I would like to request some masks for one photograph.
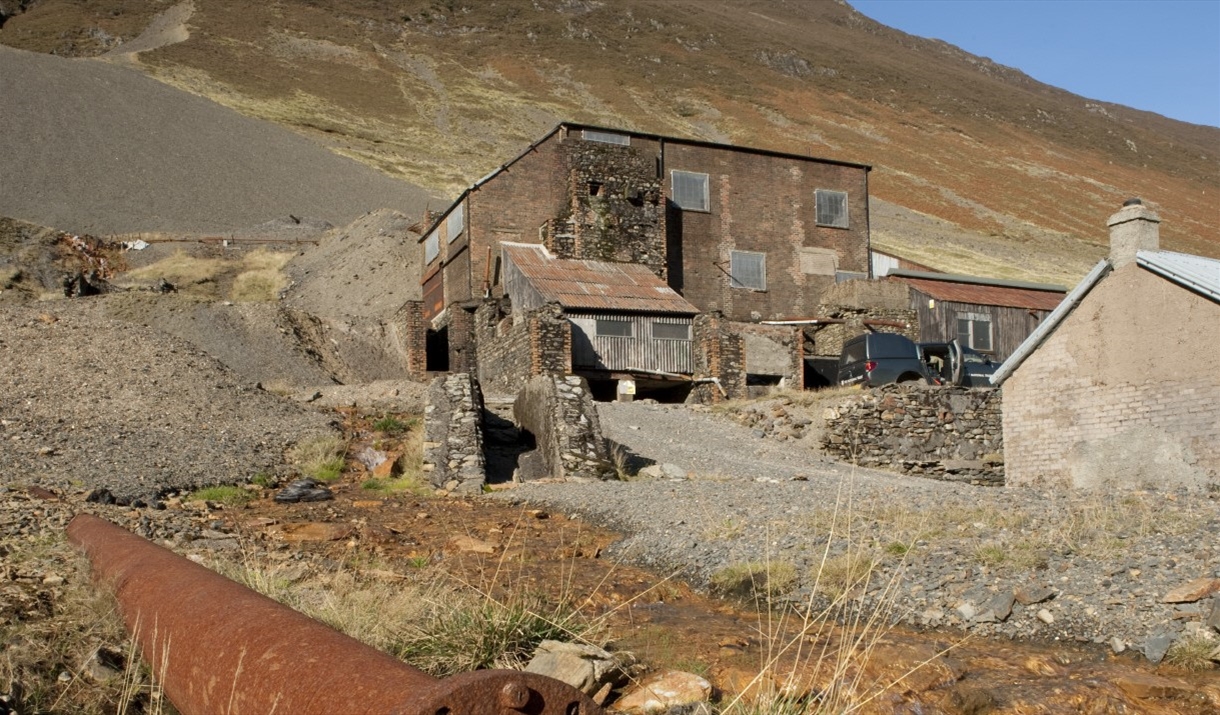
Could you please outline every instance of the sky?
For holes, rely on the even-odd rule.
[[[1196,124],[1220,126],[1220,0],[847,0],[857,11],[883,24],[910,34],[943,40],[969,52],[1020,70],[1037,80],[1087,98],[1116,103]]]

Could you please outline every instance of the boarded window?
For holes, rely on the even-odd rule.
[[[817,189],[815,193],[816,201],[816,225],[840,228],[849,228],[847,194],[843,192]]]
[[[428,235],[425,241],[424,247],[425,251],[425,263],[429,264],[439,255],[439,238],[435,230]]]
[[[800,268],[802,273],[808,275],[818,275],[831,276],[835,275],[838,265],[838,255],[833,249],[813,248],[800,248]]]
[[[686,324],[654,323],[652,327],[653,338],[657,339],[676,340],[690,340],[690,326]]]
[[[582,136],[583,140],[604,143],[625,146],[630,146],[630,137],[626,135],[616,133],[592,130],[582,130]]]
[[[670,173],[672,177],[672,197],[675,204],[683,210],[701,211],[705,212],[710,211],[709,188],[708,174],[674,170]]]
[[[992,323],[989,315],[972,313],[959,313],[957,319],[958,342],[962,345],[980,352],[991,352],[993,348],[992,331]]]
[[[765,254],[760,252],[732,251],[731,256],[730,274],[732,287],[745,288],[756,290],[766,290],[766,277]]]
[[[627,320],[598,318],[596,321],[596,335],[600,337],[633,337],[632,323]]]
[[[458,204],[449,215],[447,219],[447,239],[451,242],[460,236],[464,228],[464,204]]]

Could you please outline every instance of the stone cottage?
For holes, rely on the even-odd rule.
[[[1215,364],[1220,351],[1220,260],[1159,250],[1159,217],[1137,199],[1131,199],[1110,220],[1110,256],[1102,260],[998,370],[991,380],[1003,389],[1003,433],[1008,485],[1047,483],[1088,488],[1115,485],[1196,486],[1220,484],[1220,371]]]

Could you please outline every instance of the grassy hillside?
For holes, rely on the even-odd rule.
[[[919,39],[876,24],[844,3],[783,0],[613,0],[502,0],[497,2],[288,0],[266,4],[197,0],[185,24],[190,38],[138,54],[142,68],[165,82],[322,139],[334,150],[437,192],[451,195],[515,154],[562,118],[871,163],[870,191],[879,200],[873,239],[879,246],[945,270],[1071,283],[1104,253],[1105,220],[1125,198],[1138,195],[1161,213],[1163,245],[1173,249],[1220,257],[1220,131],[1075,96],[941,42]],[[130,0],[41,0],[0,28],[0,43],[47,52],[96,54],[115,49],[171,5]]]

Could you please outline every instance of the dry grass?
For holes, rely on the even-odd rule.
[[[303,475],[322,481],[333,481],[341,475],[345,462],[347,444],[342,438],[329,434],[324,434],[305,439],[293,446],[288,452],[287,457],[290,463]]]
[[[180,250],[168,257],[142,267],[128,271],[125,275],[126,279],[141,282],[152,282],[162,278],[173,284],[181,290],[207,283],[214,283],[231,265],[228,261],[221,259],[194,257]]]
[[[234,278],[229,298],[236,302],[271,302],[277,300],[280,293],[287,285],[287,278],[282,269],[295,254],[288,252],[270,252],[263,249],[258,249],[246,254],[241,262],[241,271]]]
[[[1187,636],[1175,641],[1166,654],[1165,659],[1168,663],[1187,670],[1197,672],[1215,669],[1218,665],[1212,660],[1211,655],[1220,649],[1220,639],[1204,632],[1200,632],[1193,635]]]
[[[712,574],[710,581],[712,591],[717,594],[741,598],[771,601],[790,591],[798,582],[797,568],[788,562],[762,562],[754,561],[728,565]]]

